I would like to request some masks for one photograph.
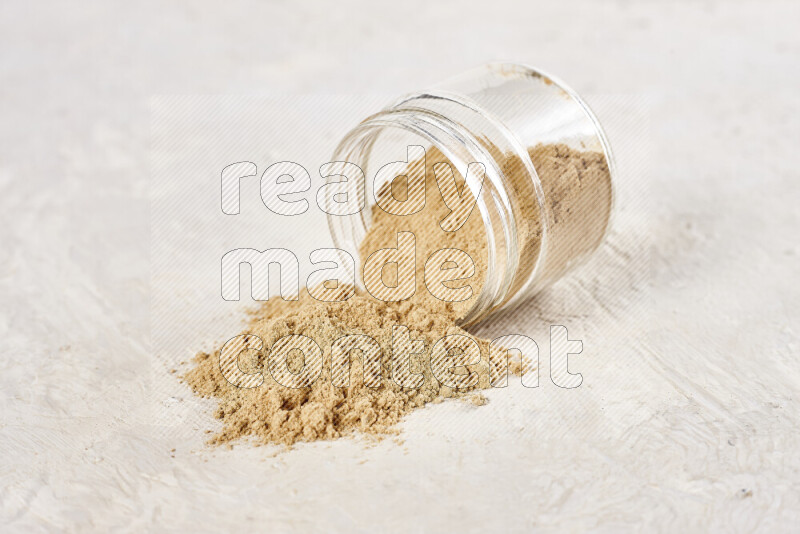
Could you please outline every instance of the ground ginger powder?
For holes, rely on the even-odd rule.
[[[417,291],[409,300],[385,303],[361,291],[344,302],[319,302],[303,290],[298,301],[270,300],[251,313],[243,333],[260,337],[267,349],[286,334],[302,334],[314,340],[323,351],[323,372],[310,388],[286,388],[274,380],[267,369],[268,350],[243,353],[238,364],[245,373],[261,372],[265,381],[258,387],[249,389],[232,386],[220,372],[220,349],[195,355],[193,368],[182,376],[196,394],[219,401],[214,414],[224,426],[209,442],[226,445],[247,436],[256,444],[281,444],[290,446],[300,441],[328,440],[359,433],[382,436],[398,433],[397,426],[410,411],[450,398],[459,398],[480,405],[486,402],[479,390],[490,388],[497,372],[489,360],[489,341],[471,336],[481,349],[481,362],[461,368],[462,373],[476,373],[477,381],[473,388],[456,389],[440,384],[431,371],[430,348],[442,337],[453,334],[470,335],[456,324],[479,294],[486,275],[486,239],[479,211],[475,208],[457,232],[443,232],[438,223],[448,212],[439,192],[432,170],[433,163],[445,160],[436,148],[428,150],[426,161],[426,202],[424,210],[401,218],[374,207],[371,225],[361,247],[362,257],[380,248],[396,246],[397,231],[411,231],[416,235],[417,259]],[[604,234],[609,212],[596,208],[599,201],[610,207],[610,177],[605,159],[601,153],[575,150],[564,145],[539,145],[528,150],[541,181],[556,202],[553,218],[570,218],[570,210],[594,209],[595,214],[586,218],[577,247],[594,248]],[[424,286],[423,259],[440,248],[457,248],[468,253],[475,263],[475,274],[468,282],[474,290],[471,299],[461,303],[442,302],[431,295]],[[376,340],[381,347],[381,383],[376,389],[365,386],[363,360],[354,354],[351,360],[349,385],[338,388],[331,383],[331,343],[347,334],[364,334]],[[421,372],[425,378],[421,388],[403,388],[391,379],[392,329],[396,324],[408,327],[412,339],[424,341],[425,352],[411,356],[412,372]],[[530,204],[521,211],[529,220],[520,248],[528,255],[538,254],[541,230],[535,197],[529,197]],[[524,192],[530,179],[510,157],[503,168],[507,178]],[[534,369],[537,362],[512,361],[508,368],[515,374]],[[288,357],[289,370],[295,372],[303,367],[302,356]],[[422,172],[421,163],[410,163],[410,172]],[[558,220],[551,220],[549,227],[558,232]]]

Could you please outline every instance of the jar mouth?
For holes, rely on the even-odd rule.
[[[438,149],[459,173],[472,162],[481,162],[486,170],[482,187],[467,179],[466,184],[477,198],[475,206],[480,213],[486,237],[486,271],[483,285],[470,307],[456,322],[462,327],[480,321],[504,299],[513,280],[518,261],[517,235],[512,202],[503,183],[503,174],[497,163],[478,140],[463,126],[437,113],[422,109],[386,109],[367,118],[347,134],[336,149],[334,160],[357,163],[365,173],[367,186],[366,199],[374,198],[374,185],[370,178],[375,172],[366,164],[379,136],[391,129],[399,129],[417,137],[420,141]],[[357,258],[355,278],[359,288],[363,289],[360,271],[359,247],[369,228],[372,206],[368,205],[356,215],[345,217],[328,215],[328,221],[335,247],[349,252]],[[439,194],[430,191],[426,194]]]

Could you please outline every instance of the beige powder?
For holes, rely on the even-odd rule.
[[[435,178],[434,165],[448,161],[438,149],[432,147],[427,150],[425,161],[425,207],[417,213],[401,216],[388,214],[377,206],[373,208],[371,225],[360,247],[360,257],[365,258],[378,249],[397,247],[397,233],[401,231],[414,233],[416,240],[416,292],[409,302],[428,313],[440,314],[455,322],[467,312],[476,299],[485,280],[487,258],[485,233],[479,210],[475,207],[461,227],[456,232],[447,232],[441,228],[440,223],[451,211],[444,202]],[[425,286],[425,261],[436,251],[444,248],[461,250],[468,254],[475,264],[475,273],[468,281],[448,283],[449,287],[455,288],[468,284],[473,288],[472,298],[461,302],[445,302],[434,297]],[[385,270],[394,276],[383,276],[387,285],[397,285],[396,270],[392,270],[391,265]],[[415,161],[410,166],[409,176],[417,176],[423,169],[421,162]],[[454,174],[458,189],[465,187],[463,177],[456,170]],[[408,181],[398,178],[399,188],[404,190]]]
[[[477,376],[476,387],[458,390],[440,384],[433,375],[429,359],[432,345],[447,334],[469,335],[456,324],[480,292],[486,272],[486,240],[477,208],[458,232],[443,232],[438,223],[449,211],[440,196],[431,167],[443,158],[439,152],[430,148],[427,159],[426,206],[420,213],[402,217],[392,216],[375,207],[371,227],[361,246],[362,257],[379,248],[396,246],[397,231],[413,231],[417,240],[417,292],[407,301],[384,303],[360,292],[344,302],[326,303],[316,301],[303,290],[299,301],[270,300],[253,313],[243,332],[260,337],[266,348],[288,334],[302,334],[314,340],[323,351],[323,373],[310,388],[291,389],[276,383],[266,368],[267,351],[243,353],[238,362],[244,372],[262,372],[265,382],[257,388],[245,389],[230,385],[219,369],[220,350],[196,355],[194,368],[183,377],[197,395],[218,399],[215,415],[224,426],[210,441],[216,444],[230,443],[247,435],[257,443],[293,444],[299,441],[333,439],[358,432],[380,436],[397,432],[397,424],[410,412],[427,404],[456,396],[482,405],[485,400],[478,391],[489,387],[502,369],[492,366],[497,360],[489,357],[489,341],[475,338],[481,350],[481,363],[460,368]],[[577,246],[594,247],[604,232],[608,213],[590,204],[607,191],[606,204],[610,205],[610,186],[607,166],[601,153],[579,152],[560,144],[532,147],[530,154],[545,188],[555,197],[551,228],[578,216],[585,227]],[[475,263],[476,274],[468,281],[474,290],[471,300],[457,304],[443,302],[431,296],[424,286],[423,259],[440,248],[458,248],[468,253]],[[380,387],[366,387],[361,357],[353,355],[348,387],[335,387],[331,382],[331,343],[346,334],[365,334],[376,340],[382,349]],[[422,388],[403,388],[391,380],[392,326],[408,326],[412,339],[424,340],[425,352],[412,357],[412,371],[424,374]],[[523,252],[536,255],[541,232],[535,197],[527,197],[527,224],[521,232]],[[504,170],[519,194],[523,194],[526,177],[509,157]],[[289,367],[293,372],[302,368],[302,357],[290,358]],[[512,362],[511,371],[518,374],[523,370],[520,362]],[[579,211],[590,208],[601,213],[583,216]],[[412,163],[412,172],[421,172],[421,165]]]

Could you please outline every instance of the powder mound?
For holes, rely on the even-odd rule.
[[[476,404],[485,402],[469,391],[490,387],[490,369],[484,358],[478,364],[465,367],[478,375],[476,387],[458,390],[440,384],[432,374],[429,359],[430,350],[434,343],[446,335],[455,334],[469,335],[454,324],[450,318],[421,309],[412,302],[384,303],[363,295],[357,295],[342,303],[319,303],[305,294],[300,302],[268,302],[253,315],[245,331],[262,339],[267,348],[280,338],[290,334],[302,334],[315,340],[323,350],[323,373],[310,388],[294,389],[285,387],[274,380],[266,368],[266,353],[262,352],[241,355],[239,365],[244,372],[262,372],[265,382],[259,387],[248,389],[231,386],[219,369],[220,351],[197,354],[194,360],[196,366],[183,377],[197,395],[216,398],[219,402],[215,415],[225,426],[210,442],[217,444],[229,443],[244,436],[252,436],[257,442],[291,445],[297,442],[336,438],[356,432],[380,435],[396,433],[396,426],[406,414],[430,402],[453,397],[461,397]],[[382,349],[380,387],[372,388],[365,386],[361,357],[352,358],[349,386],[339,388],[331,383],[331,343],[346,334],[365,334],[375,339]],[[420,388],[403,388],[391,380],[392,329],[394,325],[408,326],[412,338],[425,341],[425,353],[412,356],[412,372],[423,372],[424,382]],[[490,342],[474,337],[484,354],[488,354]]]

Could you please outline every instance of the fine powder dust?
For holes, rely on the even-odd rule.
[[[431,166],[444,158],[436,149],[429,149],[426,160],[426,203],[423,211],[404,217],[391,216],[375,205],[372,212],[372,223],[361,245],[361,257],[380,248],[397,246],[397,231],[411,231],[416,235],[417,259],[417,291],[408,301],[384,302],[360,291],[344,302],[319,302],[302,290],[298,301],[270,300],[251,313],[243,333],[260,337],[266,350],[242,352],[237,362],[244,373],[261,373],[265,381],[256,388],[240,388],[230,384],[220,370],[221,347],[211,353],[201,352],[194,357],[194,367],[182,377],[196,394],[219,402],[214,414],[222,423],[222,429],[209,440],[213,444],[228,444],[247,436],[256,444],[283,444],[289,446],[299,441],[329,440],[358,433],[380,436],[398,433],[397,424],[414,409],[449,398],[458,398],[480,405],[486,402],[479,390],[490,388],[498,372],[489,356],[489,341],[471,336],[456,324],[479,295],[486,273],[486,239],[480,214],[476,207],[462,227],[455,232],[444,232],[438,224],[450,211],[441,199]],[[581,236],[572,246],[594,249],[604,234],[610,207],[610,178],[605,159],[601,153],[575,150],[563,145],[539,145],[528,150],[552,207],[547,215],[550,229],[559,232],[558,225],[580,217],[572,223]],[[268,347],[289,334],[302,334],[314,340],[323,351],[322,375],[309,387],[294,389],[277,384],[267,369]],[[475,274],[468,282],[474,290],[471,299],[460,303],[443,302],[431,296],[424,285],[423,258],[441,248],[456,248],[468,252],[475,264]],[[430,366],[430,349],[441,337],[454,334],[469,336],[476,340],[481,352],[480,363],[460,367],[461,374],[474,373],[478,380],[473,388],[457,389],[438,383]],[[364,334],[376,340],[381,349],[381,383],[376,389],[365,385],[362,357],[352,354],[349,384],[338,388],[331,383],[331,343],[347,334]],[[421,388],[403,388],[391,379],[392,357],[392,329],[396,324],[408,327],[412,340],[423,340],[425,352],[411,356],[411,371],[425,376]],[[541,232],[538,211],[534,200],[521,210],[529,228],[520,232],[522,254],[538,254]],[[525,193],[523,182],[531,180],[509,159],[503,169],[518,193]],[[295,350],[288,358],[289,370],[297,373],[303,366],[303,357]],[[531,363],[516,360],[508,366],[515,375],[532,370]],[[419,162],[411,164],[409,174],[422,171]]]

